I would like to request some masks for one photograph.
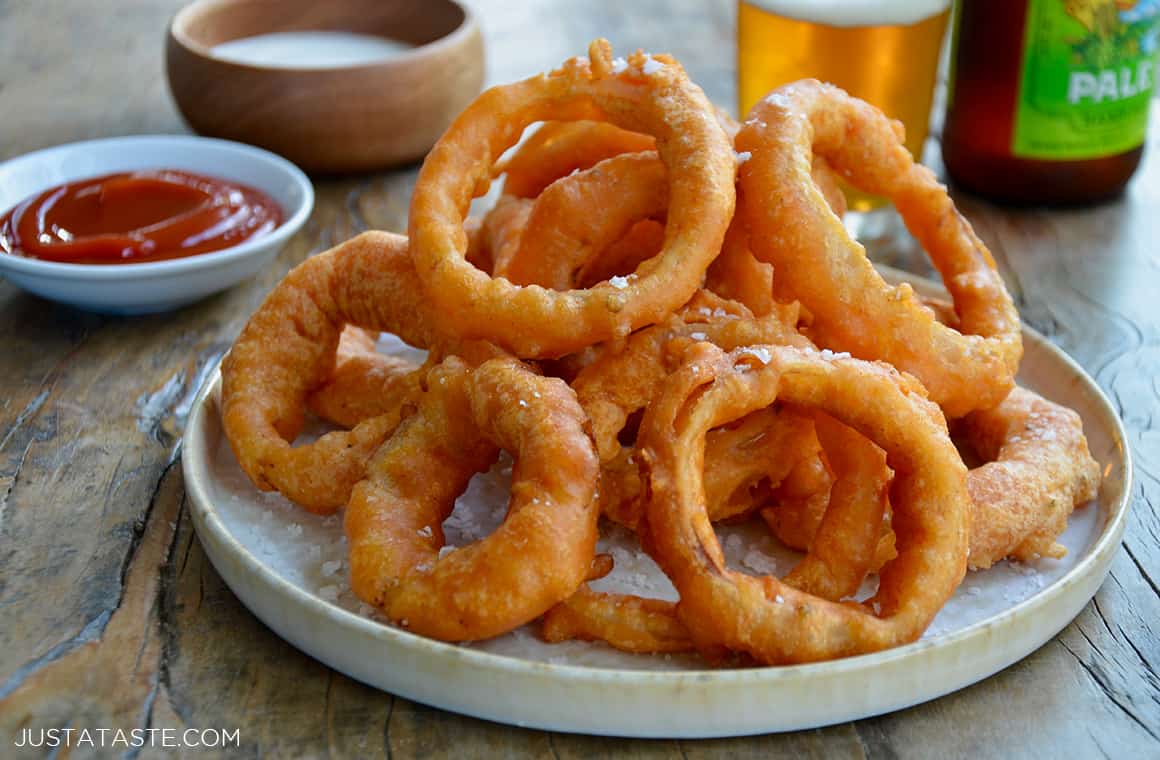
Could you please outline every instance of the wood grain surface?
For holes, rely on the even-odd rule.
[[[714,741],[626,741],[523,730],[450,714],[370,689],[316,663],[275,636],[244,609],[210,566],[190,528],[179,462],[179,439],[193,393],[266,292],[292,265],[364,228],[403,230],[415,167],[382,175],[317,180],[317,210],[271,268],[248,283],[175,313],[134,319],[88,315],[26,294],[0,279],[0,756],[160,757],[162,748],[17,752],[13,744],[25,728],[239,728],[241,748],[192,753],[199,757],[654,757],[659,758],[1160,757],[1160,275],[1160,123],[1154,117],[1146,163],[1122,200],[1075,211],[1010,211],[964,196],[961,207],[996,254],[1025,319],[1077,359],[1112,397],[1128,429],[1137,477],[1127,536],[1106,584],[1074,623],[1030,657],[992,678],[931,703],[875,719],[799,733]],[[162,57],[166,25],[182,0],[0,0],[0,160],[63,142],[125,134],[186,131],[166,91]],[[488,47],[488,82],[503,82],[550,67],[604,34],[621,50],[637,47],[674,52],[716,102],[733,105],[733,3],[728,0],[693,3],[541,0],[521,3],[474,1]]]

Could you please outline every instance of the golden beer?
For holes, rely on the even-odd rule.
[[[950,9],[950,0],[740,0],[738,10],[738,91],[740,114],[744,117],[751,107],[771,90],[787,82],[810,77],[832,83],[873,104],[905,124],[908,150],[919,160],[927,132],[939,55]],[[864,211],[878,205],[871,199],[852,193],[851,210]]]

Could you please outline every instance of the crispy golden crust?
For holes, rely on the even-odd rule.
[[[353,428],[365,420],[388,413],[399,406],[401,399],[411,398],[418,392],[421,376],[420,365],[408,359],[381,354],[375,349],[376,337],[372,332],[348,325],[343,331],[336,351],[334,368],[324,382],[309,393],[306,404],[311,413],[324,420],[348,429]]]
[[[575,395],[561,380],[541,377],[514,359],[492,359],[473,371],[451,358],[432,371],[418,407],[368,464],[365,478],[353,490],[344,520],[350,551],[352,587],[360,599],[379,608],[391,621],[423,635],[448,641],[477,640],[499,635],[532,620],[573,593],[587,576],[594,555],[598,513],[594,496],[598,475],[598,461]],[[491,464],[498,447],[512,452],[515,461],[511,503],[503,524],[490,536],[442,556],[442,525],[471,476]]]
[[[819,453],[813,421],[810,417],[788,409],[775,408],[756,412],[735,425],[711,431],[707,436],[704,465],[706,500],[711,520],[715,522],[745,515],[759,507],[798,464],[801,458],[812,456],[817,462]],[[634,455],[635,447],[626,446],[613,458],[602,465],[600,496],[601,512],[611,520],[634,531],[638,530],[645,511],[640,470]],[[824,507],[829,490],[828,480],[818,494]]]
[[[622,238],[611,243],[578,269],[575,276],[575,287],[588,287],[616,276],[623,276],[633,272],[644,262],[654,257],[662,250],[664,243],[665,227],[661,222],[650,219],[644,219],[632,225]]]
[[[817,351],[777,346],[743,349],[727,354],[705,343],[690,352],[689,361],[665,382],[663,391],[644,414],[639,441],[653,495],[647,513],[651,551],[682,596],[677,613],[702,652],[722,648],[747,653],[763,663],[809,662],[882,649],[916,640],[955,589],[966,571],[969,498],[966,487],[966,471],[947,434],[941,413],[926,399],[922,387],[886,365],[841,358],[825,358]],[[799,591],[771,576],[756,578],[728,570],[704,506],[700,465],[706,431],[779,400],[819,408],[882,446],[896,474],[891,491],[899,555],[881,569],[879,592],[865,605],[834,603]]]
[[[705,287],[721,296],[740,302],[758,316],[764,316],[779,307],[773,292],[774,267],[770,264],[758,260],[749,249],[749,232],[741,215],[735,215],[726,234],[721,253],[707,269]],[[846,200],[836,174],[824,158],[815,156],[811,172],[811,177],[838,218],[845,214]]]
[[[520,198],[535,198],[554,182],[577,171],[583,171],[612,156],[655,149],[656,141],[651,136],[623,129],[607,122],[595,121],[554,122],[545,123],[518,147],[508,159],[496,165],[494,171],[505,175],[503,187],[504,195]]]
[[[784,579],[788,585],[823,599],[836,601],[855,593],[868,573],[874,569],[892,474],[886,463],[886,453],[861,434],[824,413],[815,416],[816,430],[828,462],[835,474],[826,509],[805,556]]]
[[[968,415],[960,424],[961,433],[987,463],[970,471],[967,480],[973,506],[969,562],[972,568],[985,568],[1006,557],[1022,560],[1064,556],[1066,550],[1054,540],[1061,534],[1074,507],[1095,498],[1100,480],[1100,466],[1090,455],[1079,414],[1017,386],[997,408]]]
[[[425,160],[412,199],[409,229],[414,266],[441,326],[465,338],[486,338],[525,358],[556,358],[592,344],[628,334],[633,329],[656,322],[692,296],[720,245],[733,211],[735,161],[728,138],[715,119],[705,117],[711,106],[672,58],[633,56],[624,71],[612,74],[608,42],[599,41],[590,48],[590,58],[575,58],[553,73],[486,91],[456,119]],[[645,275],[581,290],[553,291],[537,286],[519,287],[503,278],[493,278],[465,261],[466,238],[461,226],[471,199],[490,180],[491,166],[527,124],[546,117],[567,120],[598,118],[635,131],[653,134],[669,180],[669,218],[684,220],[668,228],[664,250],[654,258]]]
[[[819,346],[850,352],[861,358],[887,361],[919,378],[950,418],[997,405],[1010,391],[1022,352],[1019,318],[989,252],[957,210],[930,170],[914,162],[901,140],[901,127],[871,106],[831,86],[807,79],[781,88],[754,107],[737,138],[738,149],[753,153],[739,171],[740,213],[750,231],[752,253],[775,266],[774,290],[779,299],[799,299],[813,317],[810,333]],[[861,246],[852,241],[810,176],[814,155],[824,156],[833,168],[856,187],[891,198],[911,230],[927,250],[955,302],[961,333],[940,323],[919,302],[909,285],[888,286],[874,270]]]
[[[611,244],[624,237],[638,221],[663,216],[668,206],[667,171],[654,152],[619,155],[605,160],[584,171],[561,179],[548,186],[534,202],[514,254],[495,273],[518,285],[540,285],[557,290],[566,290],[575,286],[578,272]]]
[[[351,487],[361,478],[366,461],[397,425],[409,399],[406,393],[385,401],[383,414],[362,421],[351,430],[331,432],[310,445],[291,446],[303,426],[307,395],[331,376],[341,332],[348,323],[395,334],[414,346],[425,347],[438,341],[436,330],[425,319],[426,310],[407,250],[406,239],[396,234],[368,232],[328,251],[310,258],[286,275],[250,319],[222,364],[222,414],[224,431],[242,469],[259,489],[276,490],[311,511],[329,514],[345,504]]]
[[[677,617],[675,603],[629,595],[594,592],[586,586],[582,586],[577,592],[550,610],[543,618],[540,630],[540,637],[551,643],[572,640],[601,641],[623,651],[642,653],[684,652],[693,650],[694,646],[688,631]]]
[[[882,450],[851,429],[822,414],[810,414],[778,406],[748,414],[738,426],[710,430],[705,441],[704,484],[706,506],[710,521],[724,520],[759,506],[750,488],[763,481],[775,487],[774,506],[762,510],[772,528],[785,527],[786,521],[776,522],[772,516],[792,513],[804,503],[817,508],[816,519],[807,527],[808,539],[798,548],[806,554],[784,579],[785,584],[824,599],[838,601],[855,593],[868,572],[893,559],[893,534],[886,525],[889,541],[884,541],[882,529],[891,474]],[[549,642],[577,639],[604,642],[622,651],[655,653],[693,650],[690,634],[678,618],[673,603],[621,594],[596,593],[583,586],[575,595],[551,610],[544,619],[540,635]],[[611,519],[637,530],[644,510],[639,472],[628,449],[603,468],[601,487],[602,512]],[[827,456],[840,474],[833,484],[820,456],[818,437],[825,440]],[[795,483],[786,483],[787,472],[797,472]],[[795,502],[795,488],[804,490]]]
[[[480,234],[481,248],[487,254],[474,264],[483,271],[496,274],[506,270],[509,261],[519,249],[520,240],[534,205],[533,200],[504,195],[497,199],[496,203],[483,217]],[[486,266],[479,265],[486,262]]]
[[[796,312],[791,306],[756,319],[741,305],[702,291],[675,316],[661,324],[633,333],[619,350],[612,346],[580,371],[572,384],[590,418],[602,461],[607,461],[618,454],[620,447],[618,437],[630,415],[646,407],[662,380],[674,366],[668,346],[675,341],[708,341],[728,349],[756,343],[778,343],[808,345],[808,340],[796,330]]]

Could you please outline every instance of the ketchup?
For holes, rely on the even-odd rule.
[[[225,180],[174,170],[148,170],[108,175],[60,185],[23,201],[0,218],[0,252],[50,261],[99,265],[149,262],[191,256],[224,249],[271,232],[282,222],[282,209],[270,197],[256,189]]]

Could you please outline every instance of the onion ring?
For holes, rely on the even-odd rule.
[[[969,562],[972,569],[984,569],[1001,559],[1033,560],[1042,557],[1061,558],[1067,550],[1055,540],[1066,528],[1068,517],[1075,507],[1096,497],[1101,474],[1099,465],[1090,455],[1079,414],[1018,386],[998,407],[966,416],[959,426],[969,444],[987,463],[969,471],[967,483],[972,500],[972,524]]]
[[[753,254],[776,267],[775,295],[799,299],[813,317],[810,334],[819,345],[850,352],[862,358],[884,360],[918,377],[950,418],[997,405],[1010,391],[1022,352],[1019,316],[985,245],[980,241],[929,169],[915,163],[902,141],[901,127],[873,107],[832,86],[806,79],[781,88],[755,106],[737,138],[737,148],[753,154],[739,172],[740,213],[748,226]],[[924,245],[954,300],[962,332],[944,326],[919,304],[910,285],[887,286],[823,198],[810,176],[813,155],[819,154],[856,187],[892,199],[915,237]]]
[[[520,285],[539,285],[562,291],[635,271],[641,262],[656,254],[664,242],[629,242],[627,254],[623,249],[609,250],[634,230],[650,223],[655,231],[663,220],[669,203],[666,171],[655,151],[617,155],[551,183],[534,201],[501,198],[494,211],[504,220],[502,246],[505,254],[499,256],[493,273]],[[772,311],[771,265],[759,263],[745,247],[747,240],[735,222],[726,234],[722,253],[709,268],[709,288],[750,307],[759,317]],[[824,158],[815,157],[813,175],[836,214],[845,213],[845,199],[835,175]],[[617,199],[611,207],[608,198]]]
[[[505,174],[503,189],[505,195],[528,199],[537,197],[552,183],[577,171],[588,169],[603,160],[621,154],[655,150],[656,142],[651,136],[623,129],[607,122],[595,121],[551,121],[543,124],[513,150],[511,155],[498,161],[493,168],[493,175]],[[731,116],[718,108],[714,107],[716,118],[731,141],[741,127]]]
[[[399,399],[409,398],[418,392],[421,378],[420,365],[401,357],[384,355],[376,350],[376,336],[368,331],[348,325],[341,333],[335,356],[334,368],[323,383],[310,392],[306,400],[307,408],[319,418],[348,429],[353,428],[365,420],[389,413],[399,405]]]
[[[410,398],[405,394],[387,401],[388,412],[360,422],[351,431],[335,431],[308,445],[290,446],[303,427],[307,394],[330,377],[342,330],[349,322],[380,332],[393,332],[412,346],[427,347],[443,339],[425,317],[427,313],[408,253],[406,238],[388,233],[368,232],[305,261],[286,275],[251,317],[222,364],[222,415],[224,432],[243,471],[260,490],[276,490],[313,513],[330,514],[346,503],[352,486],[361,479],[367,459],[396,427]]]
[[[630,595],[595,592],[583,584],[576,593],[547,612],[541,622],[540,637],[551,644],[568,640],[602,641],[622,651],[638,653],[673,653],[691,651],[695,647],[687,629],[676,616],[676,606],[673,602]]]
[[[776,343],[808,345],[808,339],[797,332],[794,319],[795,311],[791,306],[761,318],[755,318],[743,307],[702,290],[679,314],[663,323],[637,332],[629,337],[622,350],[609,350],[582,369],[572,383],[582,404],[592,421],[592,427],[602,461],[608,461],[620,452],[619,435],[632,414],[645,408],[653,397],[657,387],[672,367],[664,361],[669,344],[676,338],[711,342],[727,350],[751,344]]]
[[[523,358],[554,358],[658,321],[693,296],[710,261],[718,252],[734,206],[734,162],[730,144],[704,96],[673,59],[635,54],[621,72],[614,74],[609,43],[600,39],[590,47],[590,59],[574,58],[554,73],[486,91],[455,120],[426,158],[414,190],[409,223],[411,251],[417,273],[443,327],[461,337],[490,339]],[[465,260],[466,239],[461,226],[470,201],[488,183],[495,158],[516,140],[525,125],[544,118],[565,120],[602,119],[621,127],[653,134],[669,175],[669,219],[681,221],[667,226],[664,250],[644,265],[642,275],[581,290],[552,291],[536,286],[520,287],[480,271]]]
[[[886,365],[841,358],[826,359],[817,351],[774,346],[738,350],[728,355],[709,344],[696,344],[684,366],[667,380],[663,391],[646,412],[638,440],[652,495],[647,511],[651,552],[679,591],[678,615],[701,650],[710,654],[720,647],[743,652],[766,664],[816,661],[883,649],[916,640],[961,581],[967,563],[969,499],[966,487],[966,470],[948,436],[942,414],[926,399],[923,387]],[[705,510],[701,470],[705,432],[713,427],[780,400],[817,407],[882,445],[896,474],[890,490],[899,555],[881,569],[879,592],[864,605],[835,603],[801,592],[770,576],[757,578],[729,571]]]
[[[507,270],[509,260],[518,252],[521,238],[533,208],[533,201],[527,199],[504,195],[500,197],[484,217],[481,230],[482,248],[487,251],[486,267],[476,266],[482,270],[494,274],[500,274]]]
[[[818,433],[826,441],[828,457],[840,474],[831,493],[827,472],[820,494],[821,513],[809,530],[809,539],[799,549],[807,553],[783,580],[789,586],[834,602],[855,593],[869,570],[876,570],[893,557],[893,532],[888,530],[889,542],[880,539],[890,473],[882,450],[854,431],[823,414],[817,414]],[[548,643],[574,639],[604,642],[621,651],[648,653],[691,651],[693,640],[677,616],[675,603],[625,594],[598,593],[583,585],[577,593],[545,614],[539,635]],[[785,475],[769,469],[768,455],[801,449],[797,463],[792,458],[782,462],[783,468],[798,468],[801,462],[821,462],[806,446],[774,439],[777,429],[769,430],[768,415],[775,410],[765,409],[746,416],[740,428],[712,429],[706,436],[704,473],[707,511],[712,522],[740,513],[753,504],[738,497],[755,478],[766,476],[775,486]],[[609,478],[608,469],[622,465],[622,456],[603,468],[601,486],[602,513],[620,523],[637,530],[643,505],[639,500],[641,488],[638,469]],[[797,412],[782,411],[780,418],[806,422],[812,418]],[[609,499],[624,500],[628,493],[635,499],[628,510],[623,502],[610,507]],[[784,503],[763,510],[763,516],[790,508]],[[817,444],[812,423],[805,431]]]
[[[478,640],[499,635],[533,619],[572,594],[586,578],[595,553],[598,514],[595,498],[599,462],[574,393],[561,380],[541,377],[514,359],[491,359],[472,371],[452,356],[431,372],[416,412],[408,418],[367,465],[366,476],[353,490],[343,523],[350,547],[351,585],[359,599],[380,609],[391,621],[414,632],[446,641]],[[442,556],[442,525],[471,476],[492,463],[498,446],[512,452],[515,460],[511,502],[503,524],[488,537]]]
[[[710,431],[707,437],[704,469],[707,509],[713,522],[745,515],[760,505],[754,494],[759,485],[766,484],[772,489],[782,483],[801,458],[811,456],[819,462],[814,425],[810,417],[792,410],[777,408],[760,411],[747,417],[736,426]],[[633,447],[626,447],[602,466],[600,497],[602,515],[636,532],[644,515],[643,486]],[[830,487],[828,481],[821,493],[824,503]]]
[[[645,219],[634,224],[622,238],[610,244],[577,271],[575,287],[588,287],[616,276],[634,272],[640,264],[658,254],[663,248],[665,231],[663,223],[650,219]]]
[[[597,256],[607,245],[625,236],[635,223],[664,214],[668,206],[668,197],[665,167],[653,152],[619,155],[602,161],[584,172],[566,177],[548,186],[534,202],[516,251],[495,273],[518,285],[540,285],[557,290],[567,290],[575,285],[578,271]]]
[[[816,431],[827,460],[835,474],[826,509],[805,556],[784,578],[784,582],[797,589],[827,600],[836,601],[855,593],[865,577],[875,566],[883,518],[887,509],[887,496],[892,474],[886,464],[885,452],[862,435],[825,414],[816,414],[815,420]]]
[[[743,304],[758,316],[765,316],[777,308],[773,295],[773,266],[757,260],[750,251],[748,245],[748,234],[736,215],[726,233],[720,255],[713,261],[706,273],[705,288],[723,297]]]
[[[998,408],[974,412],[953,425],[985,463],[968,471],[967,484],[971,499],[971,530],[969,568],[973,570],[985,569],[1002,559],[1029,561],[1043,557],[1062,558],[1067,550],[1055,540],[1066,528],[1068,516],[1078,506],[1096,497],[1101,471],[1089,451],[1079,415],[1022,387],[1016,387]],[[764,509],[761,514],[782,542],[803,552],[812,545],[826,505],[806,507],[779,499],[776,507]],[[894,537],[887,520],[872,569],[892,558]]]
[[[556,121],[545,123],[517,147],[509,158],[496,164],[494,173],[504,173],[503,193],[507,196],[529,199],[537,197],[553,182],[574,172],[587,169],[607,158],[625,153],[632,153],[655,149],[656,141],[651,136],[623,129],[607,122],[595,121]]]

